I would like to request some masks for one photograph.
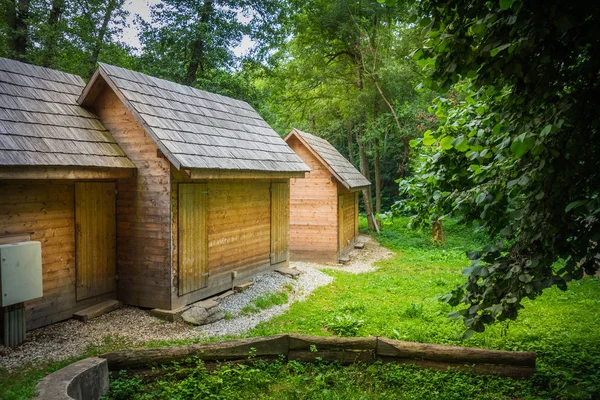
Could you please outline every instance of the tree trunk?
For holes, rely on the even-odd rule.
[[[6,5],[7,9],[6,19],[9,30],[9,36],[8,41],[10,56],[15,59],[24,61],[26,57],[28,38],[28,24],[30,0],[15,0]]]
[[[352,164],[354,164],[353,142],[352,139],[352,121],[348,121],[347,126],[347,139],[348,149],[349,159]]]
[[[42,61],[42,66],[47,67],[52,67],[55,55],[59,33],[58,23],[64,10],[65,0],[52,0],[52,7],[49,15],[47,24],[48,26],[48,33],[44,41],[44,55]]]
[[[92,49],[90,60],[90,77],[95,70],[99,55],[103,45],[106,34],[108,30],[108,26],[112,18],[114,11],[118,8],[123,4],[124,0],[111,0],[106,6],[103,21],[95,41],[94,45]]]
[[[445,243],[446,241],[445,234],[442,221],[438,219],[433,222],[432,229],[432,238],[433,242],[437,245],[441,245]]]
[[[362,190],[363,197],[365,210],[367,217],[369,229],[379,232],[379,228],[373,212],[372,197],[371,188],[370,186]],[[366,154],[359,132],[357,130],[356,135],[356,140],[358,145],[359,153],[359,160],[361,173],[368,179],[370,175],[369,168],[368,160]]]
[[[200,25],[198,28],[197,37],[192,44],[192,48],[190,62],[188,66],[184,83],[189,86],[193,86],[199,69],[203,73],[205,72],[204,63],[203,63],[205,55],[205,43],[204,36],[206,32],[206,28],[210,20],[213,9],[213,0],[205,0],[203,5],[200,10]]]
[[[380,165],[380,142],[379,138],[375,138],[375,157],[374,161],[375,177],[375,194],[376,202],[375,209],[376,215],[381,215],[381,188]]]

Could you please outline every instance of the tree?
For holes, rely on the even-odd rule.
[[[546,3],[506,0],[483,2],[427,0],[420,5],[421,24],[427,28],[428,40],[416,56],[429,75],[423,83],[444,93],[431,109],[440,120],[440,128],[425,133],[420,142],[430,147],[420,175],[434,177],[442,198],[423,194],[423,202],[416,221],[431,221],[431,212],[459,215],[464,223],[478,227],[488,233],[489,241],[481,250],[467,253],[473,263],[463,271],[468,280],[445,298],[452,305],[464,305],[454,316],[463,318],[469,335],[495,321],[516,318],[524,298],[534,299],[553,284],[565,291],[568,282],[596,272],[600,268],[599,244],[600,236],[600,170],[598,162],[600,120],[595,115],[600,106],[600,34],[597,28],[600,18],[600,7],[589,3],[568,1]]]
[[[290,39],[271,59],[271,65],[258,81],[265,100],[260,106],[261,113],[281,133],[285,133],[293,126],[310,131],[327,139],[352,161],[373,184],[362,196],[371,229],[375,229],[376,216],[382,208],[389,206],[390,200],[397,190],[397,171],[404,171],[404,162],[409,151],[408,140],[418,135],[417,116],[425,108],[430,98],[428,93],[417,93],[414,88],[419,80],[416,65],[408,56],[420,41],[419,32],[399,17],[409,7],[404,4],[390,10],[372,1],[347,2],[314,0],[297,4],[297,11],[290,21]]]
[[[9,57],[19,60],[26,60],[26,55],[29,44],[29,36],[30,0],[3,0],[1,8],[5,18],[4,34],[7,46],[6,51]]]
[[[253,54],[259,59],[273,45],[285,37],[282,23],[287,11],[286,4],[279,0],[258,1],[234,0],[205,0],[201,1],[181,0],[165,0],[152,8],[152,23],[141,22],[142,33],[140,37],[143,48],[143,53],[140,58],[140,68],[149,74],[211,91],[240,97],[240,92],[246,92],[245,88],[235,86],[243,82],[233,77],[241,61],[233,52],[233,48],[240,44],[245,34],[257,42]],[[248,17],[247,21],[240,20],[240,14]]]

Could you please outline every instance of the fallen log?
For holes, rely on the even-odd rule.
[[[296,334],[289,334],[289,349],[292,350],[337,350],[341,349],[360,350],[375,350],[377,346],[377,337],[327,337]]]
[[[288,335],[278,335],[274,336],[252,338],[210,343],[149,349],[120,350],[98,356],[107,360],[109,370],[115,370],[131,368],[140,368],[152,365],[168,364],[175,361],[179,362],[186,359],[195,357],[205,361],[237,360],[245,358],[287,355],[288,351]]]

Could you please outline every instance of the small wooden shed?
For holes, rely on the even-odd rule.
[[[77,100],[85,85],[80,77],[7,59],[0,58],[0,245],[28,241],[41,241],[43,297],[25,303],[27,329],[32,329],[71,317],[74,312],[100,301],[116,298],[116,221],[115,217],[116,197],[116,180],[133,176],[134,166],[98,118],[78,104]],[[7,306],[0,314],[4,316],[11,311]],[[8,323],[2,318],[2,333]],[[10,287],[12,282],[3,282]]]
[[[325,139],[294,128],[284,139],[297,155],[312,169],[305,179],[292,179],[290,187],[290,243],[291,258],[295,260],[330,262],[338,262],[354,245],[358,232],[358,194],[360,190],[370,185],[369,181]]]
[[[96,113],[137,168],[136,177],[118,181],[117,218],[117,238],[118,298],[127,304],[172,310],[223,291],[260,273],[289,263],[289,178],[302,178],[309,169],[274,130],[247,103],[106,64],[100,64],[80,98],[79,103]]]

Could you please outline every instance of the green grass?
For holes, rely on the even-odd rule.
[[[245,336],[256,336],[292,332],[320,335],[376,335],[412,341],[511,350],[532,350],[538,352],[537,373],[531,379],[518,381],[456,373],[428,371],[409,366],[381,365],[347,367],[303,364],[280,365],[276,368],[263,364],[238,367],[225,365],[210,374],[201,366],[182,370],[148,385],[125,379],[119,383],[126,391],[132,385],[139,391],[146,393],[162,388],[165,392],[154,392],[157,398],[183,398],[175,393],[202,393],[208,387],[216,398],[314,398],[318,399],[439,398],[488,398],[495,399],[528,398],[588,399],[600,398],[600,331],[597,327],[600,315],[600,281],[594,277],[569,284],[569,291],[563,292],[555,288],[549,289],[535,301],[527,300],[518,320],[495,325],[467,340],[461,338],[465,329],[460,322],[447,319],[447,314],[453,309],[437,299],[463,281],[461,270],[469,264],[464,251],[477,248],[484,239],[449,220],[445,226],[448,243],[443,247],[436,247],[431,244],[428,232],[414,232],[406,228],[407,219],[401,217],[376,236],[380,243],[396,253],[392,258],[378,262],[378,271],[356,275],[337,270],[326,270],[334,279],[333,284],[317,289],[305,302],[293,303],[287,312],[255,328]],[[25,398],[32,393],[35,382],[48,372],[66,364],[59,363],[48,366],[25,368],[15,373],[0,376],[1,399]],[[148,347],[196,343],[199,339],[173,342],[151,342]],[[258,302],[267,308],[277,303],[276,293]],[[119,348],[126,344],[114,342],[105,347]],[[366,221],[362,217],[359,226],[362,232],[366,227]],[[101,349],[89,349],[86,355],[98,354]]]
[[[243,308],[240,315],[246,315],[256,313],[278,305],[282,305],[287,303],[289,299],[289,294],[285,291],[279,291],[281,292],[270,293],[270,292],[258,297],[251,301],[251,303]],[[286,286],[286,290],[289,291],[289,290]]]

